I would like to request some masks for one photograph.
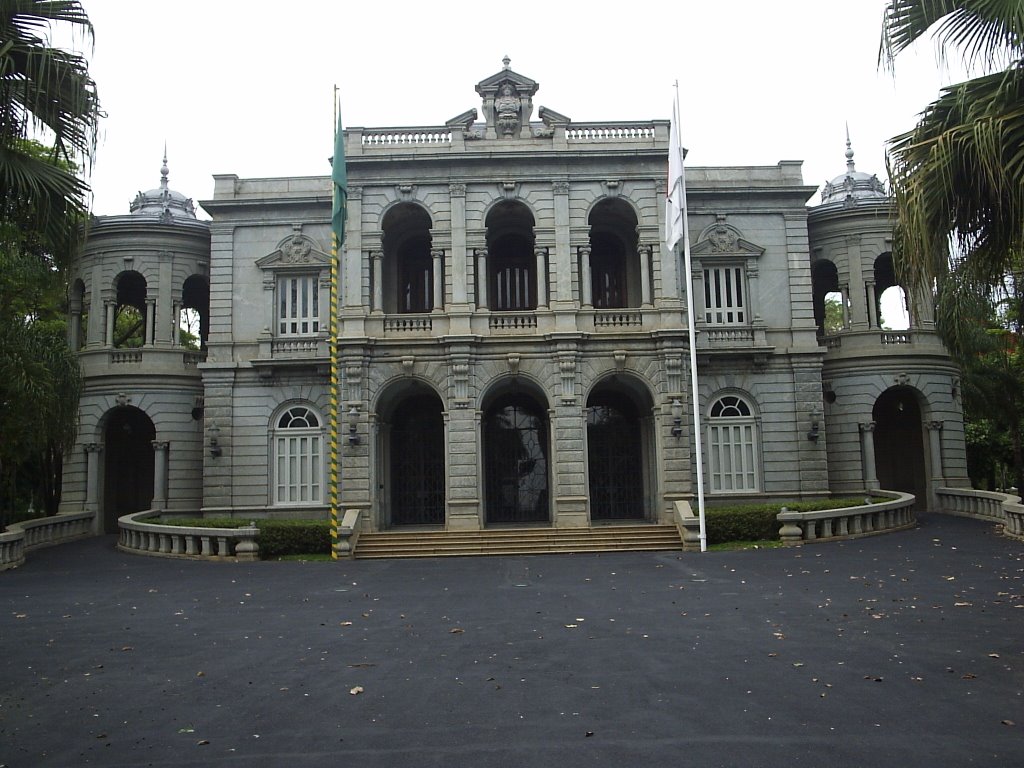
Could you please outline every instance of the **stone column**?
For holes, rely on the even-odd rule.
[[[92,513],[98,512],[100,474],[100,460],[103,449],[103,443],[86,443],[85,448],[87,464],[86,479],[86,495],[83,510]]]
[[[452,245],[450,265],[451,269],[450,279],[453,304],[463,305],[468,303],[468,279],[466,237],[466,184],[450,184],[449,189],[451,204],[451,229]]]
[[[539,247],[535,249],[536,264],[537,290],[537,308],[547,308],[548,302],[548,278],[547,259],[548,249],[544,247]]]
[[[927,423],[927,427],[929,436],[929,442],[931,466],[931,479],[936,487],[944,482],[941,439],[944,422],[940,420],[935,420]]]
[[[868,327],[867,291],[865,285],[861,249],[861,235],[850,235],[845,238],[848,270],[849,274],[849,289],[853,295],[850,307],[850,327],[856,330]]]
[[[81,325],[82,314],[80,309],[71,311],[68,333],[68,340],[69,346],[72,351],[78,351],[81,346]]]
[[[863,475],[866,489],[871,490],[879,488],[875,465],[875,456],[873,440],[873,432],[877,423],[873,422],[863,423],[859,425],[861,436],[863,463]]]
[[[641,303],[643,307],[647,307],[651,306],[651,288],[650,259],[651,247],[647,245],[638,245],[637,252],[640,263]]]
[[[759,267],[756,261],[752,260],[746,264],[744,271],[747,279],[747,294],[746,321],[760,323],[762,316],[760,301],[759,280]]]
[[[181,303],[176,301],[172,303],[172,308],[170,330],[170,344],[175,347],[180,345],[180,337],[179,328],[181,309]]]
[[[877,312],[878,308],[877,304],[878,298],[875,293],[876,289],[874,280],[869,280],[864,282],[865,290],[865,296],[867,304],[868,318],[868,324],[870,328],[879,328]]]
[[[549,251],[550,263],[549,268],[554,274],[554,288],[548,302],[556,309],[574,310],[577,305],[577,299],[573,294],[573,281],[578,277],[576,264],[571,246],[571,234],[570,183],[564,179],[552,182],[554,224],[555,228],[553,254]]]
[[[168,454],[169,442],[153,440],[152,444],[154,451],[154,489],[151,507],[155,509],[163,509],[166,505],[166,492],[168,472]]]
[[[144,327],[145,331],[144,340],[144,346],[153,346],[155,341],[156,332],[156,300],[148,297],[145,302],[145,320]]]
[[[103,346],[110,347],[114,347],[114,314],[117,307],[113,300],[109,299],[103,302],[103,310],[105,313],[105,319],[106,329],[103,338]]]
[[[592,307],[593,303],[592,290],[592,273],[591,260],[592,248],[589,246],[582,246],[579,250],[582,266],[581,289],[582,305],[585,307]]]
[[[485,310],[488,309],[488,302],[487,295],[488,291],[487,266],[488,249],[482,248],[476,250],[476,270],[477,308]]]
[[[376,250],[370,253],[371,263],[371,275],[370,273],[372,299],[371,300],[371,313],[383,313],[383,251]]]
[[[439,249],[431,250],[432,263],[433,293],[432,309],[436,312],[442,311],[444,306],[443,283],[443,274],[442,270],[444,251]]]
[[[849,328],[851,323],[850,310],[851,301],[850,300],[850,291],[848,283],[840,286],[842,306],[843,324],[844,329]]]

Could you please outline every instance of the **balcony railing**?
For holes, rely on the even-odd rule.
[[[431,316],[427,315],[397,315],[387,317],[384,321],[384,329],[386,333],[430,333],[433,328],[433,321]]]
[[[637,311],[613,310],[596,310],[594,316],[594,322],[595,328],[615,329],[625,327],[639,327],[643,325],[642,314]]]
[[[537,328],[537,315],[530,313],[496,313],[489,316],[489,328],[493,331],[512,331],[510,332],[533,330]]]

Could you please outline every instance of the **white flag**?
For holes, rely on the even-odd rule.
[[[670,135],[667,196],[666,203],[666,223],[665,240],[669,249],[674,249],[684,235],[685,184],[684,179],[683,150],[680,140],[677,122],[677,109],[674,103],[671,122]]]

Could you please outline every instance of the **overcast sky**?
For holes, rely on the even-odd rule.
[[[514,70],[541,83],[534,107],[546,106],[579,121],[668,119],[675,80],[680,83],[683,140],[690,165],[773,165],[780,160],[804,160],[804,181],[816,186],[844,171],[845,125],[848,121],[858,169],[884,175],[885,140],[913,126],[915,116],[951,77],[940,72],[930,45],[898,61],[895,76],[876,67],[884,0],[760,0],[619,4],[520,0],[514,3],[350,2],[219,0],[127,3],[123,0],[83,0],[97,33],[90,65],[106,114],[91,178],[94,214],[123,214],[137,191],[157,186],[164,141],[168,148],[171,186],[200,202],[212,195],[212,174],[233,173],[243,177],[329,174],[328,157],[333,153],[332,92],[338,84],[344,125],[365,127],[437,125],[479,104],[474,84],[499,70],[506,53]]]

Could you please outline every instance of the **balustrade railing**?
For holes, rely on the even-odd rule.
[[[913,527],[916,523],[913,507],[917,498],[911,494],[893,491],[876,490],[872,493],[892,498],[888,501],[835,509],[805,512],[793,512],[783,509],[776,518],[781,524],[780,537],[785,545],[797,545],[811,541],[858,537]]]
[[[535,314],[505,313],[493,314],[489,316],[489,328],[493,331],[521,331],[537,329],[537,318]]]
[[[576,142],[639,140],[649,140],[655,138],[655,126],[649,123],[579,123],[571,125],[566,128],[566,137],[569,142]]]
[[[175,526],[146,522],[148,518],[160,517],[161,510],[148,510],[123,516],[118,520],[119,534],[118,549],[143,554],[206,559],[249,561],[258,559],[258,541],[259,529],[254,524],[243,528],[215,528]]]
[[[421,128],[380,128],[364,129],[361,136],[361,143],[364,148],[384,147],[389,148],[404,146],[437,146],[450,145],[452,141],[452,132],[448,129],[429,127]]]
[[[62,514],[29,520],[11,524],[6,532],[0,534],[0,571],[19,566],[24,562],[26,552],[39,548],[65,542],[90,535],[94,515],[91,511],[78,513]]]
[[[429,316],[419,316],[412,315],[408,316],[390,316],[385,318],[384,323],[384,330],[388,333],[400,333],[431,332],[433,327],[433,319]]]
[[[595,328],[608,328],[639,327],[643,325],[642,317],[642,313],[636,311],[614,310],[596,310],[594,316],[594,322]]]
[[[136,348],[130,349],[115,349],[110,351],[110,363],[115,365],[120,364],[130,364],[141,363],[143,358],[143,350]]]
[[[992,521],[1003,524],[1003,533],[1014,538],[1024,539],[1024,506],[1017,495],[999,492],[960,488],[941,487],[937,491],[937,498],[941,511],[950,514]]]
[[[306,338],[279,338],[272,341],[271,349],[274,356],[279,356],[312,357],[318,356],[319,348],[319,340],[314,337],[308,337]]]
[[[881,344],[888,345],[911,344],[913,340],[912,335],[909,331],[883,331],[880,336]]]
[[[754,340],[754,333],[752,328],[732,328],[706,327],[701,329],[704,337],[708,343],[714,345],[733,344],[752,345]]]

